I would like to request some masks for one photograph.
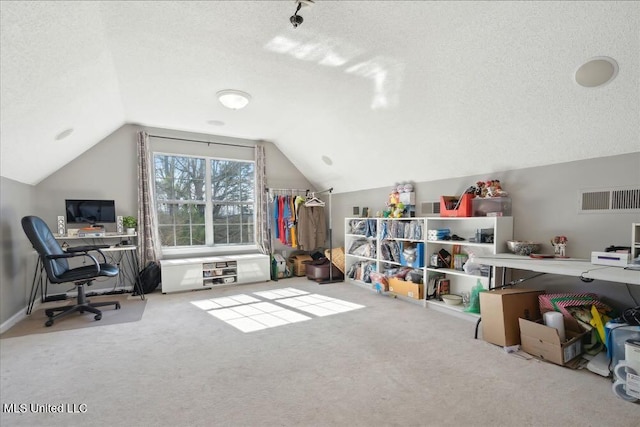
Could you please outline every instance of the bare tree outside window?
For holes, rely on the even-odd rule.
[[[255,167],[253,162],[215,159],[209,158],[158,154],[154,156],[156,195],[159,233],[162,247],[242,245],[254,244]]]

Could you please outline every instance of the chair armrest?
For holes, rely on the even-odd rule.
[[[88,252],[93,251],[100,253],[104,262],[106,263],[106,257],[100,249],[105,249],[110,247],[109,245],[104,244],[100,245],[96,245],[80,246],[68,247],[66,250],[67,253],[83,253],[88,255]]]
[[[86,257],[91,259],[96,269],[96,274],[100,273],[101,267],[100,269],[100,264],[95,257],[91,255],[86,252],[78,252],[74,253],[68,253],[52,255],[45,255],[44,258],[48,260],[52,260],[64,258],[82,257]]]

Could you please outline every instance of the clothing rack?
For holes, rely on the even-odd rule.
[[[294,193],[298,193],[299,194],[304,193],[305,195],[309,193],[310,190],[306,189],[297,189],[277,188],[265,188],[265,191],[270,194],[287,194],[294,195]]]
[[[343,282],[343,279],[334,279],[333,275],[332,244],[332,202],[331,204],[333,187],[325,190],[320,191],[316,191],[315,194],[320,194],[329,193],[329,263],[329,280],[319,282],[319,284],[326,284],[339,282]]]
[[[296,192],[300,193],[304,192],[306,197],[310,194],[314,196],[316,195],[329,194],[329,272],[329,280],[319,282],[319,284],[327,284],[331,283],[342,282],[344,279],[333,279],[333,272],[332,233],[332,203],[331,205],[332,197],[333,187],[327,189],[319,191],[314,191],[298,189],[274,188],[265,188],[265,191],[269,194],[283,194],[290,194],[292,195]],[[269,241],[270,243],[272,238],[271,232],[270,215],[266,215],[268,219]]]

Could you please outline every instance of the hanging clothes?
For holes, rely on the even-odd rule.
[[[297,216],[295,206],[295,197],[289,197],[291,214],[289,226],[290,234],[290,246],[293,248],[297,248]]]
[[[298,236],[298,248],[307,251],[311,251],[324,246],[326,239],[326,222],[324,208],[323,206],[307,206],[300,204],[298,208],[297,228]]]
[[[280,233],[279,232],[279,216],[280,218],[279,209],[279,201],[278,203],[279,198],[277,195],[273,200],[273,219],[274,237],[279,240]]]

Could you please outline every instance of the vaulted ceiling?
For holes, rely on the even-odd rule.
[[[273,142],[317,188],[333,187],[340,192],[387,186],[399,180],[428,181],[640,151],[640,3],[605,1],[570,2],[370,1],[317,1],[299,10],[304,22],[296,29],[289,22],[297,3],[290,1],[209,1],[1,2],[1,135],[1,175],[27,184],[38,183],[126,123]],[[602,87],[586,88],[575,83],[574,72],[588,59],[603,56],[614,58],[620,69],[615,79]],[[240,89],[253,95],[250,105],[241,111],[222,108],[214,95],[221,89]]]

